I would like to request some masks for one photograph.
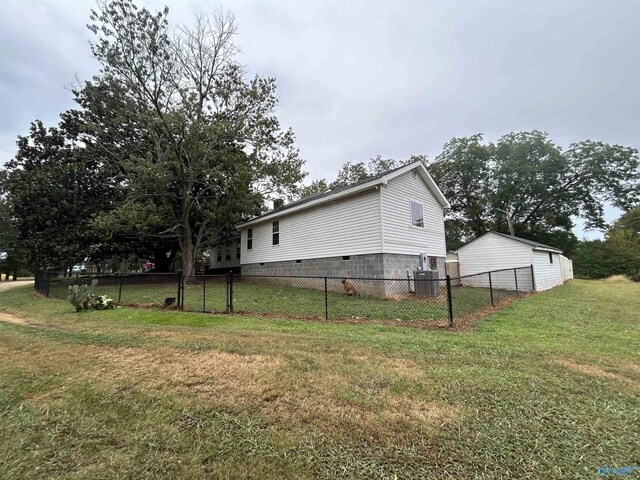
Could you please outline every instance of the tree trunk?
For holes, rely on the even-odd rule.
[[[195,257],[194,246],[190,228],[184,228],[182,236],[182,271],[184,276],[191,276],[195,275]]]
[[[169,272],[173,261],[177,252],[173,248],[167,256],[166,252],[162,249],[158,249],[153,252],[153,258],[155,265],[155,270],[162,273]]]

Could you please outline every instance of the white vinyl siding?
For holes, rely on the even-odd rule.
[[[491,234],[487,234],[468,244],[457,250],[461,276],[503,269],[530,266],[532,262],[532,247],[521,242],[497,235]]]
[[[236,251],[239,240],[234,240],[229,243],[228,251],[229,251],[231,255],[229,260],[226,260],[226,256],[227,248],[224,244],[218,247],[213,248],[210,252],[209,265],[210,268],[218,268],[235,267],[240,265],[240,260],[236,258]],[[217,256],[218,248],[220,249],[221,257],[221,261],[217,261]]]
[[[379,203],[379,190],[373,188],[356,196],[345,198],[313,208],[278,217],[279,225],[279,245],[272,245],[273,235],[273,224],[270,218],[266,217],[263,222],[253,224],[253,247],[250,251],[246,249],[247,228],[242,229],[242,244],[241,263],[245,264],[304,259],[381,253],[381,227]]]
[[[564,256],[560,254],[560,261],[561,273],[563,282],[573,279],[573,265],[571,260]]]
[[[541,291],[546,290],[563,283],[560,260],[560,255],[557,253],[551,253],[553,260],[552,264],[549,259],[550,252],[544,251],[533,251],[533,260],[535,280],[536,290]]]
[[[382,187],[383,253],[415,255],[425,251],[429,256],[446,257],[446,252],[443,209],[420,176],[408,172],[389,180],[388,184]],[[412,224],[411,202],[416,202],[422,204],[423,214],[423,227],[419,227]]]

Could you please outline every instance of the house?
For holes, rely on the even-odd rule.
[[[502,270],[505,272],[494,274],[494,286],[508,288],[512,285],[513,272],[505,269],[523,269],[518,282],[518,289],[526,291],[543,291],[562,284],[566,279],[573,278],[570,262],[559,249],[526,239],[495,232],[489,232],[464,245],[455,251],[457,255],[460,275],[464,285],[482,286],[473,283],[487,283],[483,276],[463,278],[485,272]],[[525,267],[529,267],[531,273],[526,273]]]
[[[241,258],[241,253],[240,232],[238,231],[233,234],[225,238],[221,238],[214,247],[209,250],[209,265],[206,271],[207,274],[216,275],[226,274],[230,272],[237,273],[241,272],[240,262]]]
[[[281,206],[252,219],[240,226],[241,236],[240,260],[242,275],[321,276],[359,278],[397,278],[406,280],[408,273],[418,269],[420,253],[425,254],[428,269],[438,270],[444,279],[446,250],[443,211],[449,207],[449,203],[421,162],[414,162],[346,187],[328,191]]]

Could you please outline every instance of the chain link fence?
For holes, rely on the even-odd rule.
[[[56,298],[66,298],[72,285],[89,285],[96,279],[95,293],[108,296],[118,305],[140,307],[174,308],[189,311],[216,313],[229,313],[362,322],[377,320],[408,323],[423,322],[436,323],[442,326],[453,326],[455,320],[471,317],[503,303],[507,300],[535,290],[532,266],[494,271],[453,278],[409,278],[401,279],[247,275],[238,274],[185,276],[180,273],[157,273],[75,274],[65,276],[63,272],[37,272],[34,288],[44,295]]]

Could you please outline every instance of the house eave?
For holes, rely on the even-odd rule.
[[[280,212],[275,211],[272,213],[267,212],[263,215],[250,220],[240,225],[238,228],[244,228],[264,222],[277,219],[290,214],[318,206],[322,204],[331,202],[360,193],[372,188],[387,185],[388,181],[396,177],[412,170],[417,169],[421,177],[437,200],[443,209],[450,209],[450,204],[431,176],[422,163],[418,161],[410,164],[389,174],[362,184],[344,190],[300,205],[289,208]]]

